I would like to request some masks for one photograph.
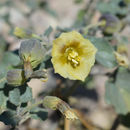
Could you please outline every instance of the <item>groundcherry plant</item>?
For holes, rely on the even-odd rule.
[[[2,43],[0,45],[0,121],[4,122],[6,125],[10,125],[13,127],[17,127],[31,118],[34,119],[38,119],[43,121],[47,119],[48,111],[53,110],[58,110],[65,119],[74,121],[77,120],[83,121],[76,111],[74,107],[70,107],[69,103],[68,98],[72,93],[77,85],[88,84],[90,77],[92,77],[91,82],[93,82],[93,77],[101,72],[97,71],[93,71],[91,70],[99,65],[107,69],[111,69],[113,71],[108,71],[102,74],[108,77],[108,79],[105,86],[106,86],[105,99],[106,103],[112,105],[117,113],[117,114],[122,115],[127,115],[130,111],[130,104],[129,100],[130,96],[130,65],[128,57],[128,51],[127,46],[129,42],[127,37],[121,35],[120,33],[127,24],[127,13],[122,14],[120,9],[128,9],[129,5],[129,0],[124,0],[124,5],[123,7],[119,4],[114,3],[115,9],[111,10],[103,8],[106,3],[99,4],[97,8],[101,13],[101,16],[98,21],[94,24],[90,22],[85,21],[85,25],[77,26],[86,17],[84,12],[81,17],[79,17],[72,27],[68,28],[58,28],[53,30],[51,26],[45,30],[44,34],[39,35],[27,29],[22,28],[18,27],[14,28],[14,37],[17,37],[20,42],[20,46],[17,52],[6,51],[6,45]],[[49,82],[48,75],[53,68],[53,75],[57,75],[62,79],[66,81],[70,81],[75,84],[67,88],[64,92],[59,94],[47,93],[43,97],[38,99],[34,99],[31,87],[28,86],[28,82],[32,79],[38,79],[43,82]],[[100,37],[95,34],[99,31],[103,34]],[[106,4],[111,6],[112,0]],[[54,39],[50,41],[50,35]],[[59,89],[63,89],[62,87]]]

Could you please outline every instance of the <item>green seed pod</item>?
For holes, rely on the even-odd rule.
[[[28,39],[30,40],[25,40],[21,42],[21,45],[19,51],[19,55],[24,64],[25,62],[28,63],[28,61],[31,65],[33,69],[34,68],[38,66],[43,60],[45,54],[45,50],[43,46],[42,45],[39,40],[33,39]]]
[[[101,29],[102,29],[104,33],[108,34],[112,34],[119,31],[121,28],[121,23],[119,19],[115,16],[111,14],[107,14],[109,13],[102,15],[99,20],[100,21],[106,21],[106,24],[102,26],[101,25]]]
[[[7,72],[7,77],[6,75],[7,82],[8,84],[16,87],[21,85],[24,84],[25,80],[24,75],[24,71],[21,69],[15,69],[11,70]]]

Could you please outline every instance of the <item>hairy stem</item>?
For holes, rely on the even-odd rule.
[[[91,24],[85,27],[84,30],[84,34],[87,35],[87,34],[89,30],[89,29],[94,28],[99,26],[103,26],[107,23],[105,21],[101,21],[95,24]]]

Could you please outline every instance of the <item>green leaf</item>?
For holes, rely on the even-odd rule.
[[[3,38],[0,36],[1,41],[0,46],[0,63],[1,61],[1,60],[3,56],[6,46],[6,43],[5,43]]]
[[[96,60],[101,64],[106,67],[111,68],[115,67],[117,65],[115,57],[113,51],[113,49],[110,45],[106,39],[100,38],[91,37],[90,39],[89,37],[90,40],[95,46],[98,50],[96,56]]]
[[[119,87],[117,88],[124,89],[129,92],[130,92],[130,71],[122,67],[119,69],[118,75],[117,73],[116,81],[115,85]]]
[[[49,37],[49,36],[53,30],[54,29],[50,26],[45,30],[44,35],[44,36]]]
[[[30,111],[31,118],[34,119],[39,119],[43,121],[47,119],[48,112],[46,112],[48,111],[44,109],[39,107],[37,107],[33,109]]]
[[[16,126],[20,120],[16,114],[16,112],[12,111],[7,111],[3,112],[0,116],[0,121],[4,122],[6,124],[4,125],[9,125]]]
[[[116,78],[116,82],[115,83],[107,82],[106,85],[106,93],[105,98],[107,102],[107,103],[112,104],[115,108],[117,113],[122,114],[128,114],[126,113],[130,112],[130,100],[129,102],[130,96],[130,72],[127,70],[123,68],[120,68],[120,69],[118,73]]]
[[[110,13],[116,15],[114,14],[119,14],[124,15],[128,13],[128,9],[126,8],[121,8],[119,5],[120,0],[112,0],[108,2],[99,2],[97,5],[97,9],[102,13]]]
[[[21,101],[20,103],[20,92],[18,88],[17,88],[13,89],[13,90],[9,92],[9,101],[13,104],[17,106],[20,105]]]
[[[41,64],[39,69],[44,69],[42,68],[47,69],[52,67],[51,59],[51,56],[50,55],[46,55],[44,60]]]
[[[5,82],[6,84],[6,80],[5,75],[7,75],[3,72],[0,72],[0,88],[4,88]]]
[[[4,54],[1,60],[0,65],[0,88],[4,88],[4,86],[6,82],[6,75],[9,70],[13,68],[13,66],[18,64],[20,61],[19,57],[11,52],[8,52],[4,53]]]
[[[30,87],[26,87],[26,88],[25,92],[21,95],[20,100],[22,103],[25,103],[31,100],[32,100],[32,89]]]
[[[3,71],[7,72],[10,68],[11,69],[12,66],[19,65],[17,64],[21,61],[20,60],[19,56],[16,55],[11,52],[8,52],[4,53],[2,60],[0,64],[0,72],[5,72]]]
[[[123,36],[121,36],[121,42],[119,43],[128,44],[130,43],[130,42],[127,37]]]
[[[130,113],[126,114],[128,115],[121,115],[120,118],[121,124],[122,124],[127,127],[130,128]]]
[[[4,56],[3,62],[7,64],[8,65],[12,65],[13,66],[17,65],[20,61],[20,60],[19,56],[15,54],[12,52],[6,52]]]
[[[106,93],[105,98],[107,103],[113,105],[115,108],[117,113],[127,114],[125,113],[127,113],[127,109],[122,96],[119,90],[113,83],[109,82],[107,82],[106,85]]]
[[[9,99],[4,95],[3,91],[0,91],[0,115],[2,111],[3,112],[6,108],[7,99]]]
[[[77,4],[79,4],[83,2],[83,0],[75,0],[74,2]]]
[[[52,16],[52,17],[57,18],[58,18],[58,16],[57,12],[50,7],[49,7],[47,3],[45,7],[44,6],[45,11],[48,11],[46,12]]]

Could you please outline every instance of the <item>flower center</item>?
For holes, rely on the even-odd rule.
[[[76,68],[80,63],[80,58],[77,51],[76,51],[72,48],[71,47],[66,49],[67,58],[67,62],[71,64],[72,66],[72,67]]]

